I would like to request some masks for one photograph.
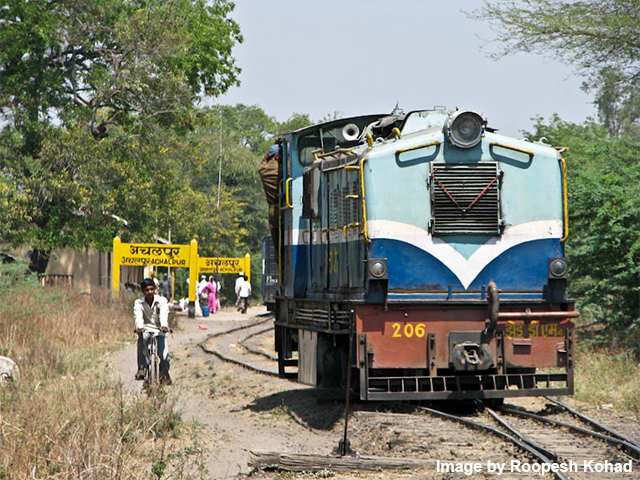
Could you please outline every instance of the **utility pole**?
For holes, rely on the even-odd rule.
[[[222,146],[222,136],[221,113],[221,107],[219,104],[218,109],[219,131],[219,164],[218,181],[217,204],[217,210],[220,206],[221,190],[221,182],[222,160],[222,155],[223,151]]]

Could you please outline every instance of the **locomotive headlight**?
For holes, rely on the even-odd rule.
[[[486,122],[480,115],[474,112],[466,110],[458,110],[450,115],[447,121],[446,127],[446,131],[449,141],[455,146],[459,148],[468,149],[477,145],[481,140]]]
[[[367,260],[367,269],[369,278],[377,280],[389,278],[387,276],[387,260],[383,258],[379,259],[374,258]]]
[[[558,258],[553,258],[549,259],[549,279],[566,279],[568,275],[568,264],[566,259],[560,257]]]

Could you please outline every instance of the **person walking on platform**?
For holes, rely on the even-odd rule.
[[[216,310],[220,310],[221,308],[221,300],[220,302],[221,296],[221,284],[219,280],[217,280],[214,276],[214,278],[213,282],[216,287]]]
[[[207,281],[205,275],[201,275],[201,279],[196,286],[196,299],[200,306],[201,312],[203,306],[207,305],[208,293],[204,290],[207,285]]]
[[[239,302],[238,311],[241,311],[242,314],[246,314],[249,298],[251,294],[251,285],[248,281],[248,277],[244,275],[242,281],[239,285],[237,293],[240,300]]]
[[[244,275],[242,271],[240,271],[235,283],[235,292],[237,296],[235,304],[236,307],[238,307],[240,303],[239,288],[244,279]]]
[[[216,300],[216,294],[217,290],[215,282],[213,276],[210,276],[208,282],[204,287],[203,291],[207,293],[207,303],[211,314],[215,313],[217,305]]]
[[[163,274],[163,279],[160,283],[160,294],[166,298],[170,301],[171,299],[172,288],[171,287],[171,282],[169,279],[167,274]]]

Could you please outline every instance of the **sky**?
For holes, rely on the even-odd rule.
[[[470,109],[486,117],[490,126],[507,135],[520,136],[533,126],[532,117],[542,116],[548,119],[554,112],[567,121],[580,122],[596,113],[590,98],[580,88],[582,80],[573,68],[546,57],[520,53],[504,57],[497,61],[490,59],[487,53],[498,48],[490,42],[494,38],[489,23],[468,18],[463,12],[481,7],[482,0],[237,0],[233,17],[239,24],[245,41],[233,50],[237,63],[242,70],[239,87],[233,87],[216,101],[223,104],[258,105],[269,115],[282,122],[295,113],[308,113],[314,122],[335,114],[340,117],[364,114],[390,112],[397,102],[404,111],[440,106]]]

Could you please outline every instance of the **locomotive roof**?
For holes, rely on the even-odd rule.
[[[297,130],[283,133],[279,135],[297,135],[313,131],[321,127],[326,128],[331,128],[337,125],[343,124],[350,121],[354,121],[367,118],[375,119],[376,118],[382,118],[391,114],[387,113],[383,113],[381,114],[376,114],[360,115],[351,117],[347,117],[316,124],[301,128]]]

